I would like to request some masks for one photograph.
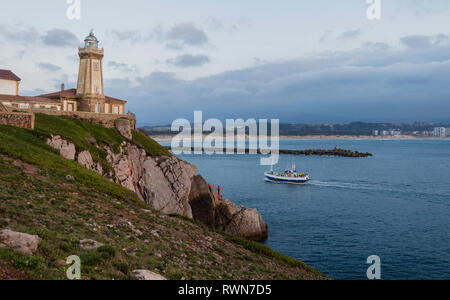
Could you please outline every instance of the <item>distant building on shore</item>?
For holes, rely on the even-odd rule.
[[[398,136],[402,134],[402,131],[397,129],[390,129],[388,130],[384,130],[378,131],[380,130],[375,130],[372,132],[373,136]]]
[[[446,133],[447,129],[444,127],[438,127],[434,128],[433,132],[433,136],[438,137],[446,137],[447,134]]]

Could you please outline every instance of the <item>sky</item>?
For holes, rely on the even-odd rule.
[[[169,124],[177,118],[193,119],[194,110],[202,110],[205,118],[279,119],[284,123],[327,123],[361,121],[374,122],[402,122],[423,121],[450,122],[450,0],[381,0],[381,20],[369,20],[366,13],[369,6],[366,0],[281,0],[192,0],[188,1],[174,0],[155,1],[149,0],[81,0],[80,19],[69,19],[66,12],[74,0],[15,0],[3,4],[0,13],[0,69],[12,69],[22,80],[20,94],[37,95],[58,90],[63,82],[67,88],[75,88],[79,61],[77,50],[92,28],[105,50],[104,67],[105,94],[129,101],[126,108],[137,115],[139,124]]]

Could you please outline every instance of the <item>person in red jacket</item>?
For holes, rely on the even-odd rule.
[[[223,199],[221,193],[223,189],[219,186],[218,189],[218,195],[219,201],[223,201]]]

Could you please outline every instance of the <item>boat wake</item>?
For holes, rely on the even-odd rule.
[[[364,190],[370,190],[377,191],[375,190],[380,190],[382,189],[378,186],[369,184],[359,183],[339,182],[327,182],[315,180],[312,180],[308,183],[311,185],[324,187],[339,188],[345,189]]]

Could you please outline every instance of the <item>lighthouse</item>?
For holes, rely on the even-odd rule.
[[[91,29],[90,33],[84,40],[85,44],[84,48],[79,48],[80,65],[79,66],[78,81],[76,95],[80,100],[79,103],[79,109],[83,111],[87,111],[99,113],[109,113],[109,107],[105,100],[103,80],[103,69],[102,62],[104,55],[104,49],[99,47],[99,42]]]

